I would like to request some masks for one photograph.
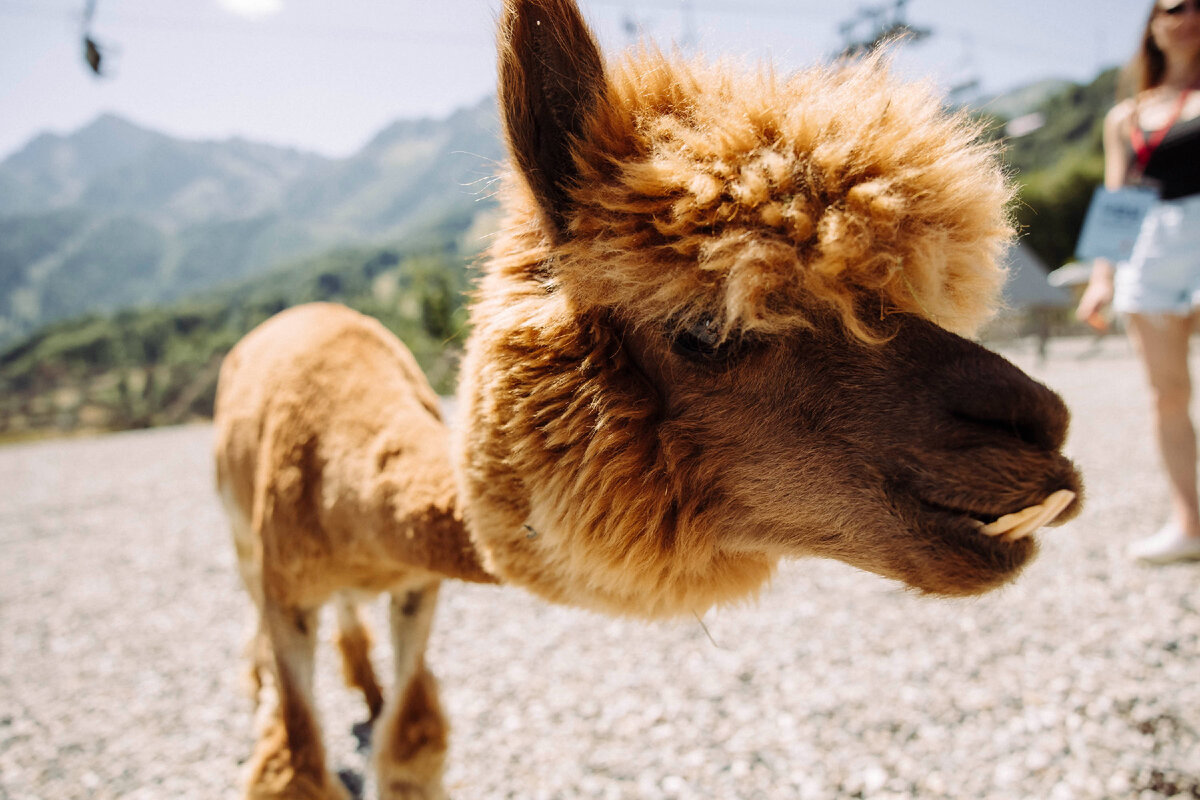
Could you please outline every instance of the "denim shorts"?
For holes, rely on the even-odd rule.
[[[1187,315],[1200,306],[1200,195],[1192,195],[1178,200],[1162,201],[1149,211],[1143,223],[1129,261],[1119,264],[1116,272],[1113,306],[1116,311],[1126,313]]]

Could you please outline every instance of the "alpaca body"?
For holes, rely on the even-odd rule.
[[[409,352],[378,322],[338,305],[313,304],[286,311],[258,328],[231,352],[223,365],[217,404],[218,484],[223,497],[259,530],[264,550],[271,552],[263,585],[276,600],[303,607],[325,602],[338,590],[384,591],[417,575],[486,580],[463,528],[438,400]]]
[[[263,671],[274,676],[276,699],[251,767],[252,796],[337,797],[341,789],[327,774],[312,697],[312,661],[318,608],[336,599],[340,646],[347,682],[362,690],[375,725],[375,742],[381,786],[394,785],[391,796],[437,797],[446,730],[423,656],[440,580],[449,576],[472,581],[493,580],[480,569],[458,514],[445,430],[435,396],[407,350],[378,323],[337,305],[315,304],[286,311],[256,329],[231,352],[223,366],[217,400],[217,484],[232,524],[240,572],[260,616],[251,646],[252,686],[258,695]],[[396,661],[393,702],[382,709],[382,693],[369,660],[370,639],[359,618],[355,603],[379,592],[389,592]]]

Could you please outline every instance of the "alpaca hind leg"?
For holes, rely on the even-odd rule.
[[[347,800],[348,794],[337,778],[330,776],[325,763],[325,754],[315,710],[313,691],[313,669],[318,617],[316,608],[306,610],[283,608],[268,600],[263,605],[263,627],[273,658],[272,675],[277,696],[250,763],[247,800]]]
[[[266,627],[263,595],[261,585],[261,571],[257,564],[241,558],[241,551],[239,547],[239,571],[253,603],[253,616],[242,653],[246,668],[243,680],[243,684],[256,712],[259,708],[264,685],[264,677],[272,671],[273,657],[270,639]]]
[[[242,653],[246,666],[243,682],[247,693],[251,699],[255,710],[259,708],[260,700],[264,686],[264,676],[270,672],[272,659],[270,643],[264,628],[261,612],[256,610],[252,631],[247,637]]]
[[[263,686],[263,677],[271,668],[271,652],[263,615],[264,604],[260,547],[248,519],[236,502],[232,493],[222,488],[221,495],[230,523],[238,570],[243,586],[253,602],[253,615],[248,636],[242,652],[247,666],[243,681],[246,690],[257,710]]]
[[[372,640],[369,630],[364,623],[355,600],[344,592],[335,597],[337,628],[334,641],[342,657],[342,673],[347,686],[358,689],[363,693],[369,712],[369,722],[375,722],[383,707],[383,696],[370,659]]]
[[[448,727],[438,699],[436,681],[426,667],[424,657],[435,609],[438,586],[434,583],[423,588],[393,595],[390,604],[390,625],[395,658],[395,679],[392,698],[376,726],[374,734],[375,763],[381,800],[443,800],[446,796],[442,786],[442,775],[446,753]]]

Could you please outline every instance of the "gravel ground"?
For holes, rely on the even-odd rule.
[[[549,606],[515,589],[446,585],[429,655],[454,725],[447,785],[457,800],[476,798],[1143,798],[1200,797],[1200,565],[1150,569],[1129,564],[1121,552],[1130,541],[1155,530],[1165,517],[1165,494],[1151,442],[1141,375],[1126,343],[1113,338],[1094,351],[1083,341],[1056,341],[1044,366],[1019,349],[1008,355],[1062,393],[1076,413],[1069,451],[1084,469],[1090,496],[1082,517],[1043,536],[1043,554],[1015,585],[982,598],[957,602],[917,597],[882,579],[825,560],[790,563],[756,605],[713,612],[705,620],[711,639],[695,620],[650,625]],[[210,428],[192,427],[0,447],[0,799],[234,798],[252,742],[251,709],[239,683],[249,604],[237,582],[227,530],[211,486]],[[358,697],[340,685],[331,647],[319,649],[318,688],[334,769],[361,785],[367,758],[351,731],[366,713]],[[376,648],[382,674],[389,674],[383,645]],[[383,605],[370,609],[380,631]]]

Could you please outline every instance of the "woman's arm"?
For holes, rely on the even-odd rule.
[[[1110,110],[1105,118],[1103,132],[1104,164],[1104,182],[1107,189],[1114,190],[1124,187],[1129,167],[1129,156],[1125,143],[1129,126],[1132,122],[1134,106],[1132,100],[1124,100]],[[1076,317],[1098,331],[1107,331],[1108,323],[1102,312],[1112,302],[1115,265],[1106,259],[1096,259],[1089,282],[1076,311]]]
[[[1114,190],[1121,188],[1125,185],[1130,163],[1130,153],[1125,144],[1129,139],[1129,128],[1134,122],[1134,104],[1132,99],[1127,99],[1116,105],[1106,114],[1103,131],[1104,168],[1104,182],[1107,189]]]

